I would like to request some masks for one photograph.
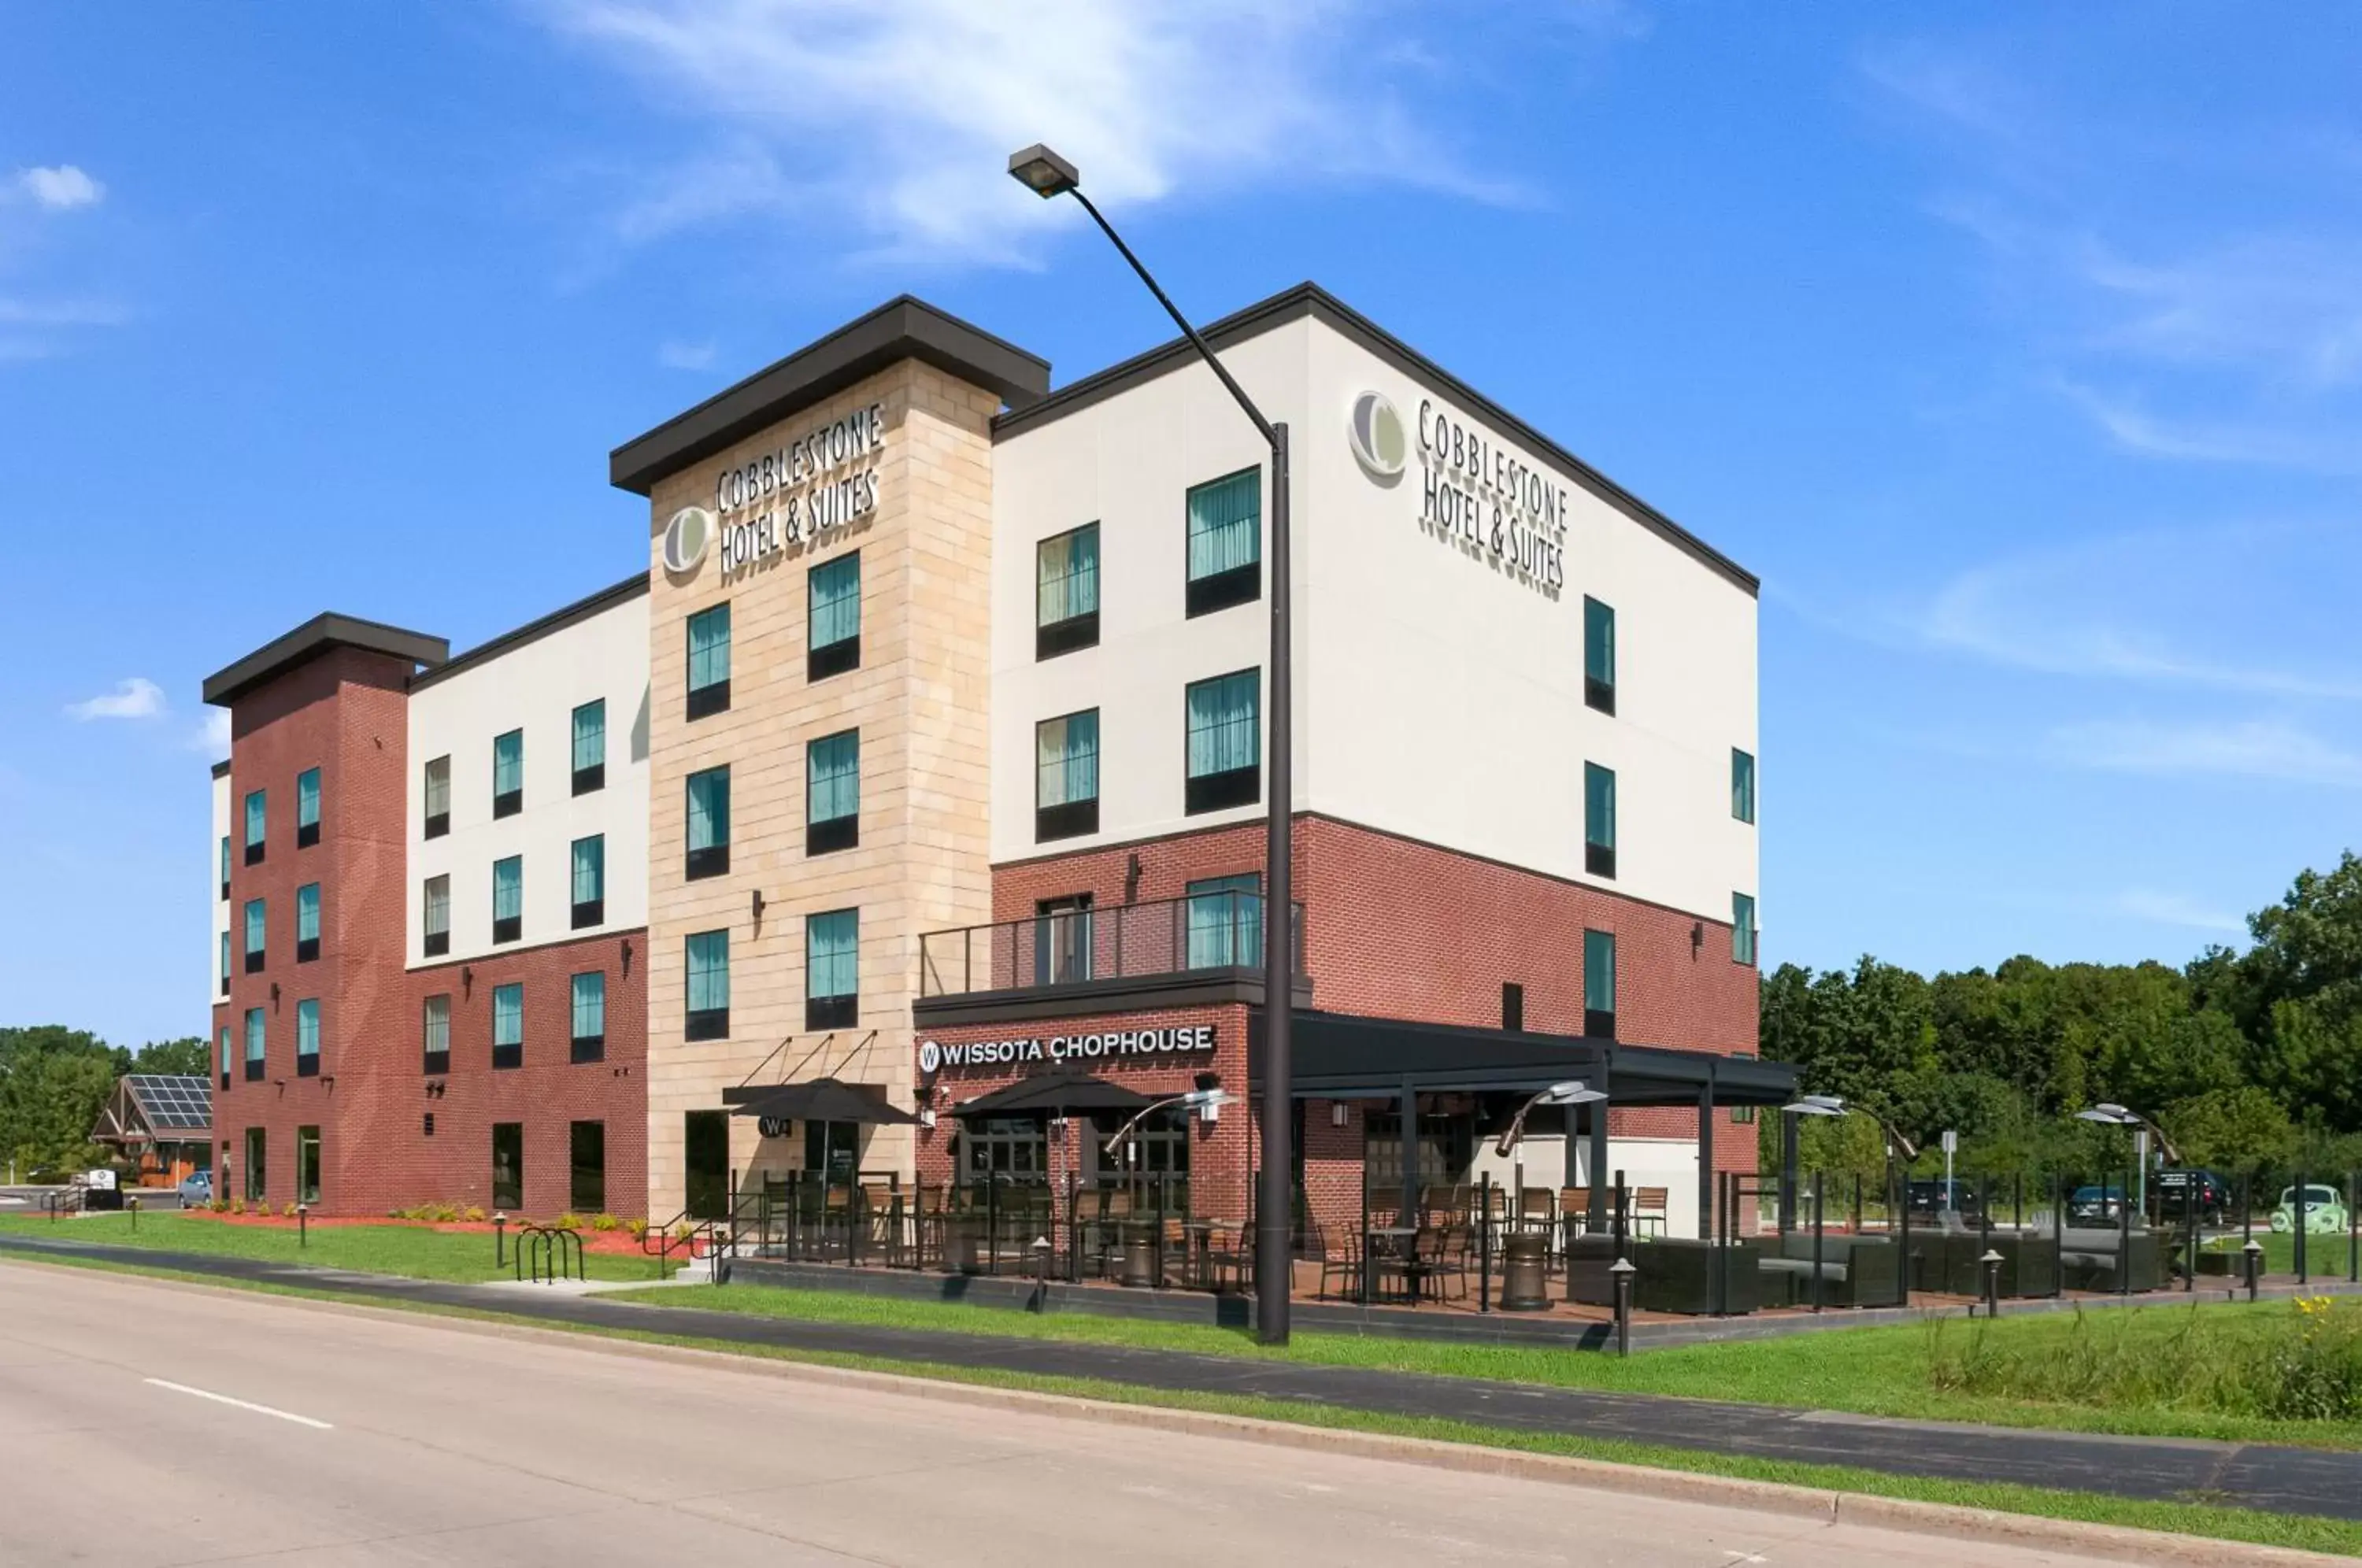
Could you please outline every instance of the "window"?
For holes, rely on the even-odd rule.
[[[604,701],[601,699],[577,707],[572,711],[571,738],[572,793],[577,796],[602,789],[605,750]]]
[[[847,731],[812,741],[808,747],[808,788],[807,855],[812,856],[857,846],[860,792],[858,731]]]
[[[230,1087],[233,1074],[234,1033],[231,1028],[226,1025],[220,1030],[218,1038],[220,1087],[226,1091]]]
[[[595,926],[603,922],[603,835],[592,835],[573,841],[570,847],[571,928],[576,929]]]
[[[245,1079],[250,1082],[261,1080],[264,1076],[266,1055],[266,1028],[264,1009],[252,1007],[246,1011],[244,1073]]]
[[[449,829],[450,760],[448,755],[427,761],[424,770],[423,810],[424,837],[430,839],[445,835]]]
[[[1095,833],[1098,830],[1098,712],[1093,709],[1037,723],[1036,839],[1042,842]]]
[[[515,814],[522,810],[524,776],[524,744],[522,729],[506,732],[496,737],[493,744],[493,785],[492,816],[497,819]]]
[[[727,711],[731,704],[731,607],[726,602],[689,616],[687,623],[688,675],[687,716],[692,721]]]
[[[523,1208],[523,1128],[520,1122],[496,1122],[491,1125],[491,1200],[496,1210],[513,1210]]]
[[[1613,933],[1586,929],[1584,938],[1584,1036],[1602,1039],[1614,1039],[1616,1032],[1617,993],[1617,939]]]
[[[1259,670],[1250,669],[1189,685],[1186,694],[1187,727],[1186,812],[1192,814],[1253,803],[1260,798]]]
[[[265,1201],[267,1187],[265,1165],[266,1144],[266,1130],[259,1127],[248,1127],[245,1132],[245,1159],[246,1163],[244,1195],[248,1202],[259,1203]]]
[[[809,575],[809,630],[808,680],[816,681],[860,667],[860,561],[857,550],[811,569]]]
[[[1034,938],[1034,983],[1040,985],[1064,984],[1090,978],[1094,973],[1093,895],[1087,893],[1037,901]]]
[[[494,988],[492,999],[491,1066],[496,1069],[520,1068],[523,1059],[523,983],[511,983]]]
[[[230,886],[232,857],[231,837],[226,834],[220,840],[220,898],[226,901],[230,897]]]
[[[267,923],[265,901],[262,898],[247,900],[244,909],[245,955],[244,966],[246,973],[257,973],[264,968],[266,961],[266,934]]]
[[[422,1024],[423,1069],[426,1076],[447,1075],[450,1069],[451,998],[447,994],[425,997],[423,1007]]]
[[[858,922],[857,910],[844,910],[807,917],[807,1029],[851,1027],[858,1021]]]
[[[1585,836],[1585,866],[1587,874],[1611,878],[1617,876],[1616,776],[1613,770],[1587,762],[1584,768]]]
[[[1732,896],[1732,927],[1733,958],[1736,963],[1752,966],[1757,961],[1757,933],[1755,920],[1755,899],[1744,893],[1734,892]]]
[[[230,989],[232,961],[232,943],[231,934],[226,929],[220,933],[220,993],[226,998]]]
[[[446,955],[449,948],[449,877],[446,874],[427,878],[423,885],[422,907],[423,914],[423,953],[429,957]]]
[[[1755,758],[1747,752],[1734,748],[1731,754],[1731,809],[1733,817],[1741,823],[1752,824],[1756,822],[1755,782]]]
[[[839,1186],[849,1185],[858,1178],[861,1126],[857,1121],[805,1121],[804,1125],[803,1171],[822,1176],[827,1183]]]
[[[575,974],[570,980],[570,1042],[569,1061],[576,1065],[603,1060],[605,986],[603,970]]]
[[[508,856],[494,862],[492,868],[492,941],[495,944],[520,940],[522,929],[522,856]]]
[[[1616,712],[1616,646],[1615,613],[1612,607],[1586,596],[1584,602],[1584,694],[1586,705],[1610,715]]]
[[[317,999],[304,999],[296,1004],[296,1068],[298,1077],[318,1076],[320,1069],[320,1004]]]
[[[724,1039],[729,1033],[729,954],[726,930],[690,934],[686,940],[687,995],[684,1037],[690,1041]]]
[[[595,1216],[605,1211],[603,1121],[592,1121],[569,1122],[569,1209],[578,1215]]]
[[[299,963],[316,961],[320,952],[321,895],[320,884],[315,882],[299,887],[296,899],[296,958]]]
[[[266,790],[254,790],[245,797],[244,863],[250,866],[263,862],[267,842],[267,817]]]
[[[306,1205],[316,1205],[320,1199],[321,1141],[319,1126],[298,1126],[295,1134],[296,1183],[295,1201]]]
[[[321,770],[316,767],[304,771],[297,776],[296,845],[299,849],[317,845],[320,836]]]
[[[725,766],[690,774],[686,780],[688,809],[685,879],[693,880],[726,873],[730,864],[730,768]]]
[[[729,1211],[729,1117],[724,1110],[691,1110],[683,1113],[684,1196],[689,1215],[694,1219],[724,1218]]]
[[[1522,985],[1515,982],[1503,982],[1501,988],[1501,1030],[1511,1032],[1522,1032],[1524,1029],[1524,993]]]
[[[1190,881],[1187,886],[1186,920],[1189,968],[1253,966],[1262,962],[1262,883],[1258,872]]]
[[[1260,560],[1262,477],[1260,469],[1251,469],[1191,489],[1187,495],[1187,614],[1193,617],[1259,599],[1261,592]]]
[[[1041,542],[1037,547],[1037,660],[1098,645],[1099,638],[1098,560],[1098,525],[1094,523]]]

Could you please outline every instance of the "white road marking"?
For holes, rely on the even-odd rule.
[[[334,1430],[331,1423],[216,1393],[149,1376],[142,1380],[149,1385],[323,1430]]]

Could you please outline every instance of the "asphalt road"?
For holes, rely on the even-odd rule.
[[[808,1563],[1039,1564],[1087,1559],[1129,1563],[1569,1563],[1729,1568],[1738,1563],[1844,1568],[1919,1563],[1985,1568],[2085,1561],[2049,1552],[1293,1449],[657,1362],[248,1298],[191,1293],[119,1275],[0,1265],[0,1467],[10,1504],[0,1511],[0,1563],[392,1564]]]

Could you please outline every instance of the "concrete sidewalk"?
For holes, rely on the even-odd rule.
[[[374,1299],[464,1308],[539,1321],[1050,1377],[1091,1378],[1143,1388],[1242,1396],[1584,1438],[1602,1439],[1959,1481],[2001,1482],[2153,1500],[2196,1500],[2279,1512],[2362,1520],[2362,1453],[2192,1440],[2112,1436],[1904,1420],[1764,1406],[1622,1394],[1119,1346],[752,1317],[697,1309],[690,1290],[657,1305],[282,1265],[252,1260],[0,1235],[0,1254],[82,1257],[215,1277],[338,1291]]]

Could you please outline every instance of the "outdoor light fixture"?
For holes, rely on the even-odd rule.
[[[1153,1102],[1139,1111],[1107,1141],[1106,1147],[1110,1156],[1120,1158],[1123,1146],[1138,1126],[1149,1116],[1159,1110],[1175,1107],[1197,1111],[1203,1121],[1218,1121],[1220,1108],[1235,1101],[1236,1097],[1227,1090],[1215,1088],[1192,1090]]]
[[[1845,1114],[1843,1097],[1816,1094],[1802,1096],[1794,1102],[1782,1108],[1783,1113],[1835,1117]]]
[[[1331,1101],[1330,1126],[1342,1129],[1348,1125],[1349,1118],[1349,1109],[1343,1101]]]
[[[1580,1080],[1569,1080],[1553,1085],[1529,1098],[1518,1110],[1496,1143],[1496,1153],[1498,1157],[1508,1157],[1522,1141],[1526,1121],[1532,1110],[1540,1105],[1565,1106],[1603,1102],[1610,1098],[1605,1093],[1592,1088]]]
[[[766,901],[759,889],[752,891],[752,920],[757,923],[761,921],[766,905]]]
[[[1075,166],[1043,144],[1037,143],[1010,156],[1008,171],[1010,175],[1044,199],[1050,199],[1076,188],[1079,182],[1079,173]]]

